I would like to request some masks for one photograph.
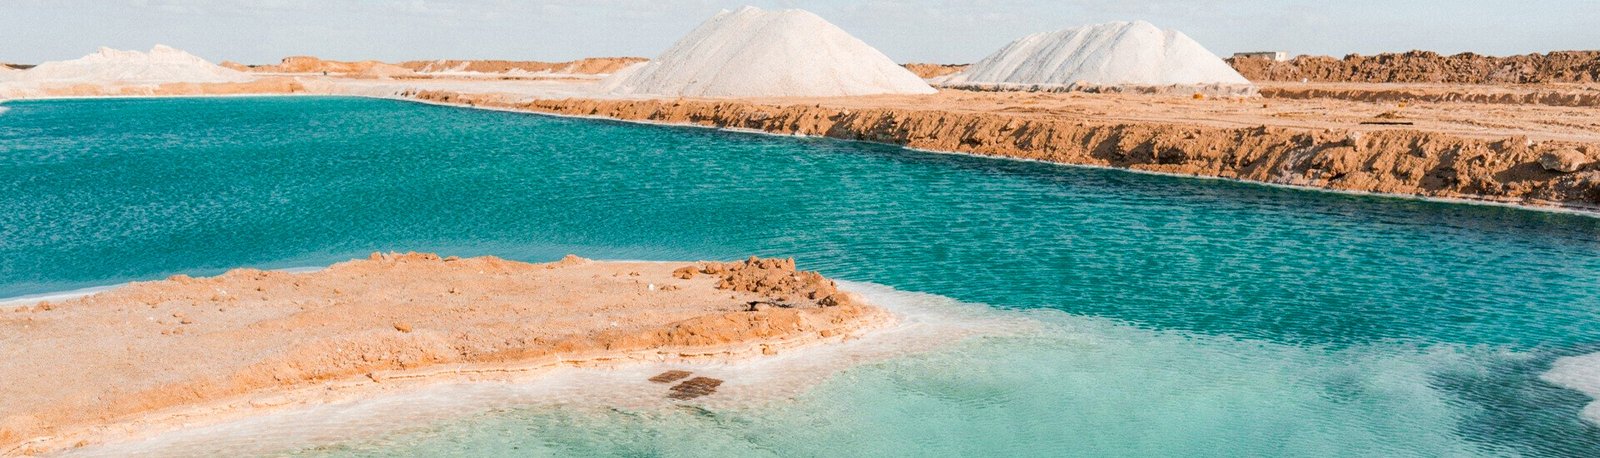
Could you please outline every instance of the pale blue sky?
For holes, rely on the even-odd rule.
[[[817,0],[555,0],[541,1],[485,0],[0,0],[0,61],[29,63],[78,57],[102,46],[143,49],[162,42],[211,59],[266,63],[287,55],[308,54],[337,59],[495,58],[525,60],[564,60],[587,56],[631,55],[651,57],[716,10],[750,4],[766,8],[794,7],[811,10],[900,61],[971,62],[1024,34],[1105,21],[1141,19],[1184,31],[1219,55],[1244,50],[1273,50],[1332,55],[1425,49],[1449,53],[1469,51],[1498,55],[1568,49],[1600,49],[1600,0],[1276,0],[1146,0],[1142,1],[1034,0]]]

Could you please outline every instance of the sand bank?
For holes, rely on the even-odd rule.
[[[207,420],[185,426],[176,421],[140,426],[125,433],[110,431],[105,442],[71,450],[63,456],[102,457],[145,456],[278,456],[343,448],[378,437],[409,436],[413,433],[515,411],[619,412],[627,416],[702,415],[791,409],[839,382],[838,374],[912,355],[933,354],[971,344],[975,338],[1013,338],[1045,331],[1032,314],[997,313],[986,305],[963,302],[941,296],[898,290],[880,285],[839,281],[840,286],[893,315],[893,322],[847,339],[784,349],[775,355],[629,361],[618,364],[563,365],[535,371],[494,373],[492,377],[464,378],[453,374],[421,380],[395,379],[353,387],[331,384],[301,391],[305,398],[282,399],[283,406],[239,411],[237,416],[207,416]],[[706,376],[723,381],[714,394],[685,401],[668,396],[674,384],[650,380],[672,371],[691,372],[684,380]],[[338,396],[347,389],[361,396]]]
[[[1415,50],[1402,53],[1384,53],[1374,56],[1352,54],[1339,58],[1327,56],[1299,56],[1287,61],[1253,58],[1231,58],[1228,62],[1251,81],[1288,81],[1396,83],[1509,84],[1555,83],[1600,83],[1600,51],[1560,51],[1500,57],[1488,56],[1467,52],[1446,56],[1435,52]]]
[[[918,149],[1257,182],[1300,187],[1454,200],[1466,200],[1591,211],[1600,207],[1600,135],[1573,124],[1595,122],[1567,108],[1523,106],[1492,109],[1502,118],[1461,108],[1484,109],[1488,106],[1441,105],[1402,109],[1355,102],[1326,101],[1197,100],[1153,95],[944,92],[934,95],[799,99],[707,100],[654,100],[534,99],[441,91],[404,92],[409,98],[468,106],[662,123],[683,124],[895,144]]]
[[[528,264],[489,257],[461,259],[422,254],[374,255],[370,258],[337,264],[316,272],[296,273],[242,269],[209,278],[174,277],[160,281],[137,283],[89,296],[10,310],[0,315],[0,375],[0,450],[7,454],[44,452],[95,442],[121,431],[241,415],[299,400],[326,398],[337,384],[339,396],[350,396],[418,379],[485,378],[562,366],[773,354],[801,344],[846,338],[889,321],[888,314],[856,300],[816,273],[796,271],[791,260],[753,260],[731,263],[595,262],[573,257],[551,264]]]
[[[1259,94],[1269,99],[1325,99],[1394,105],[1402,103],[1411,105],[1426,104],[1444,104],[1543,105],[1555,107],[1600,107],[1600,85],[1586,84],[1471,85],[1428,83],[1288,83],[1259,83]]]

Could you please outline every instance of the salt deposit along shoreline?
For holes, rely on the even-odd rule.
[[[9,374],[0,391],[0,454],[39,454],[256,415],[279,408],[322,404],[452,381],[516,379],[560,367],[611,367],[639,362],[665,363],[709,359],[733,361],[787,352],[807,345],[858,338],[895,320],[887,311],[866,304],[815,273],[794,270],[793,260],[751,260],[729,263],[594,262],[572,256],[550,264],[528,264],[489,257],[460,259],[423,254],[377,254],[307,273],[238,269],[210,279],[175,276],[164,281],[142,282],[84,297],[42,303],[0,312],[0,335],[16,336],[0,348],[0,374]]]

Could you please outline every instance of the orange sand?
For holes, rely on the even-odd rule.
[[[137,283],[91,296],[0,311],[0,445],[3,454],[45,452],[95,438],[95,428],[232,399],[249,399],[244,406],[272,406],[271,395],[335,381],[372,385],[412,377],[433,366],[476,367],[491,373],[495,367],[554,365],[634,358],[670,358],[776,352],[779,348],[849,335],[885,321],[887,314],[858,302],[816,273],[796,271],[792,260],[754,260],[723,264],[593,262],[572,256],[552,264],[530,264],[489,257],[458,259],[425,254],[374,255],[368,259],[344,262],[310,274],[240,269],[212,278],[175,276],[166,280]]]

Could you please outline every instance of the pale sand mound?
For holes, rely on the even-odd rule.
[[[767,344],[794,344],[848,333],[885,318],[876,309],[857,303],[817,273],[795,271],[792,259],[696,264],[594,262],[571,256],[552,264],[527,264],[490,257],[458,259],[425,254],[375,255],[368,259],[345,262],[311,274],[240,269],[212,278],[173,277],[168,280],[138,283],[91,296],[0,312],[0,400],[0,454],[47,450],[93,426],[129,420],[156,411],[284,391],[328,381],[368,378],[367,384],[437,366],[507,367],[637,357],[642,352],[662,357],[771,351]],[[45,435],[58,436],[19,449],[12,446]]]
[[[1213,84],[1246,85],[1251,84],[1224,61],[1181,32],[1169,29],[1164,30],[1144,21],[1106,23],[1026,36],[1011,43],[960,73],[941,80],[942,84],[956,85],[977,84],[1130,86],[1209,85]]]
[[[10,76],[12,81],[54,83],[165,83],[177,82],[200,83],[244,82],[253,79],[249,75],[213,64],[189,53],[163,45],[157,45],[148,52],[116,50],[102,47],[98,52],[74,60],[46,62],[32,68]]]
[[[764,11],[750,6],[736,11],[725,11],[704,22],[654,60],[619,71],[604,84],[617,94],[636,95],[705,97],[818,97],[886,94],[928,94],[936,91],[914,74],[898,65],[877,50],[814,14],[801,10]]]

